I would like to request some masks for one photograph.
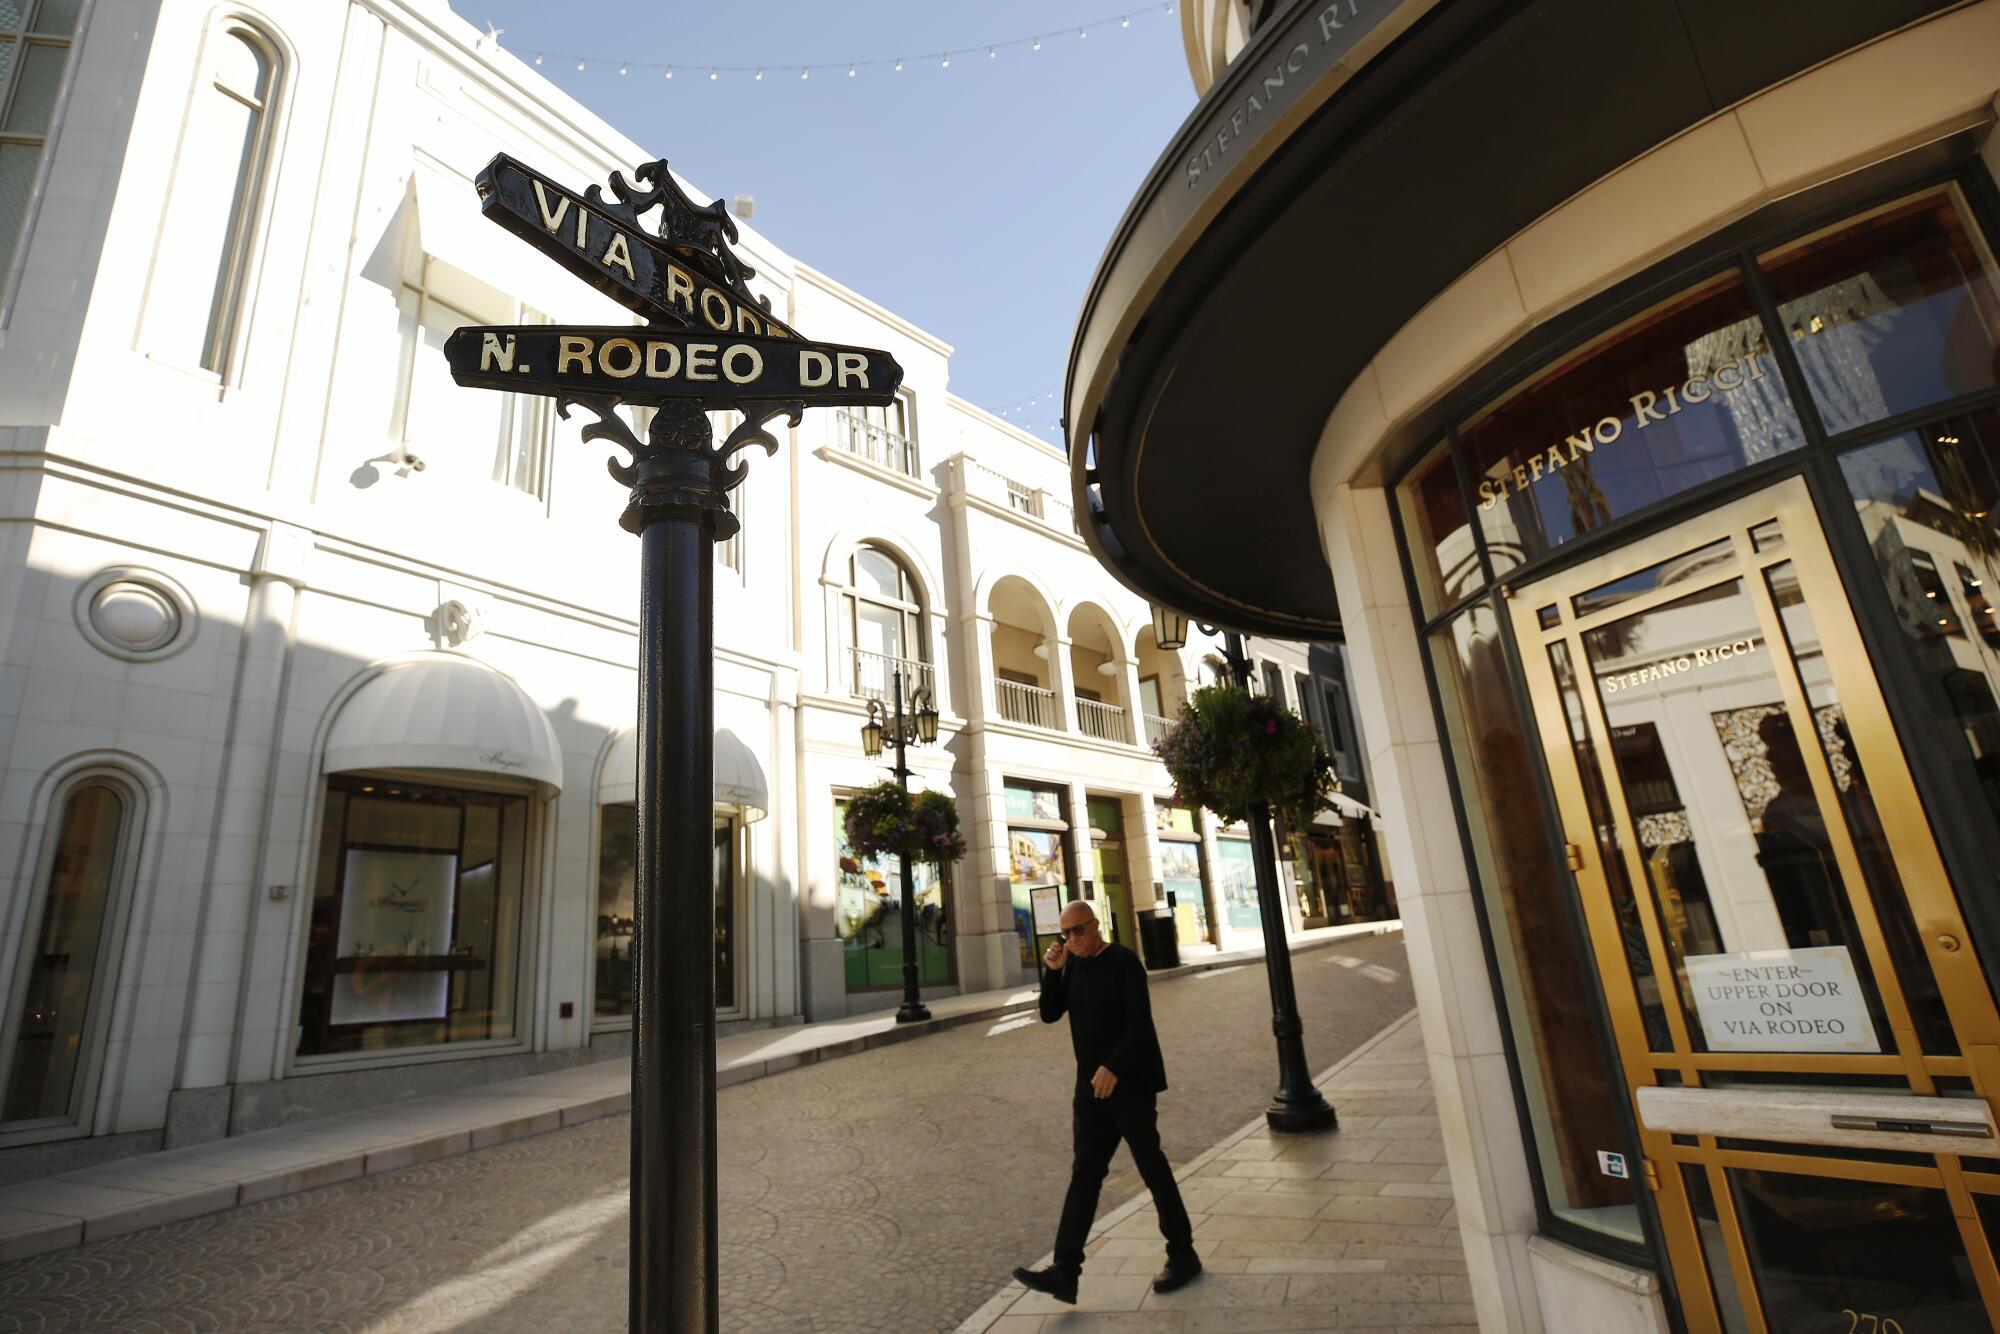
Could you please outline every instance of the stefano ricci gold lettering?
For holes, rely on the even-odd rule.
[[[1663,680],[1681,673],[1718,665],[1729,660],[1755,653],[1761,644],[1755,636],[1697,649],[1690,653],[1658,661],[1639,668],[1607,675],[1600,679],[1602,691],[1607,696],[1647,683]]]
[[[1604,445],[1615,443],[1626,433],[1626,419],[1610,415],[1517,462],[1499,476],[1482,479],[1478,485],[1480,510],[1490,510],[1508,495],[1524,491],[1538,481],[1565,468]],[[1741,389],[1747,383],[1763,380],[1769,372],[1762,361],[1762,352],[1724,362],[1660,392],[1645,390],[1631,396],[1633,431],[1640,431],[1680,413],[1685,407],[1706,402],[1718,391],[1726,393]]]

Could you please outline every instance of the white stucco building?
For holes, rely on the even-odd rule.
[[[20,53],[0,79],[0,443],[6,463],[0,563],[0,1180],[623,1050],[628,1016],[637,552],[602,460],[543,400],[456,389],[438,348],[459,324],[633,319],[479,216],[471,175],[502,150],[579,189],[651,157],[432,0],[42,1],[0,40]],[[1180,701],[1204,650],[1155,650],[1145,607],[1088,556],[1066,504],[1062,453],[949,394],[949,348],[746,229],[739,248],[776,313],[814,338],[891,349],[908,373],[895,410],[815,411],[734,495],[743,532],[717,549],[715,839],[718,1001],[724,1025],[782,1024],[893,1003],[901,971],[894,871],[845,858],[836,803],[885,772],[860,752],[865,708],[901,671],[942,710],[941,743],[913,754],[922,782],[958,796],[972,851],[920,895],[926,991],[994,988],[1033,974],[1016,924],[1037,879],[1106,900],[1127,938],[1159,894],[1172,893],[1189,949],[1255,940],[1236,839],[1166,801],[1171,785],[1145,745]],[[1256,644],[1294,701],[1323,699],[1302,647]],[[1358,911],[1344,891],[1335,909],[1307,894],[1310,922]]]

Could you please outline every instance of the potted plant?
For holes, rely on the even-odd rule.
[[[950,796],[937,792],[905,793],[897,783],[884,782],[855,793],[848,801],[845,822],[847,841],[854,855],[862,858],[907,857],[912,860],[942,863],[963,857],[966,851],[955,803]]]
[[[1283,814],[1291,828],[1305,828],[1338,788],[1331,763],[1311,725],[1277,701],[1233,685],[1211,685],[1197,689],[1179,717],[1154,746],[1176,786],[1176,798],[1201,804],[1226,821],[1249,820],[1252,806],[1261,803]]]

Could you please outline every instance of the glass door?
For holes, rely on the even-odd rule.
[[[1513,627],[1641,1134],[1641,1175],[1654,1194],[1689,1329],[1768,1332],[1990,1331],[2000,1313],[2000,1280],[1986,1229],[2000,1225],[2000,1148],[1990,1104],[2000,1092],[2000,1023],[1805,485],[1795,478],[1510,594]]]

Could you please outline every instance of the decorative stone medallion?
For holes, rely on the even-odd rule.
[[[113,567],[99,572],[81,586],[76,603],[77,622],[84,637],[103,653],[128,661],[151,661],[171,656],[191,642],[198,619],[191,596],[178,582],[159,572],[137,567]]]

